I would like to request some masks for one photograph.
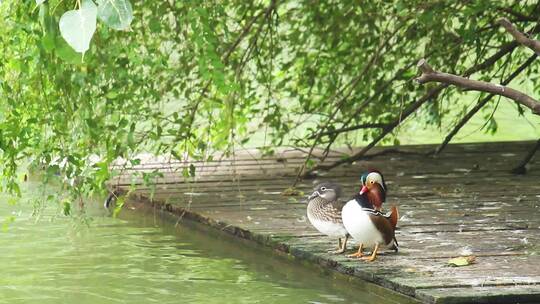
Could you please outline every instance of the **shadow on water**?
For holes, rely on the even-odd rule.
[[[229,237],[219,234],[209,234],[183,226],[175,227],[174,222],[155,213],[124,208],[119,219],[106,217],[97,205],[89,209],[93,219],[89,227],[79,227],[73,223],[73,219],[55,216],[59,210],[45,209],[38,223],[32,215],[32,207],[24,204],[9,206],[3,201],[0,205],[0,219],[15,214],[15,220],[6,231],[0,232],[0,262],[2,269],[0,280],[0,303],[75,303],[79,304],[94,303],[398,303],[398,298],[394,295],[388,297],[372,292],[368,284],[350,283],[344,280],[331,278],[312,268],[307,268],[274,256],[267,250],[237,242]]]

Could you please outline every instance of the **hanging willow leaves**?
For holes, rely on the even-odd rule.
[[[55,42],[57,31],[57,25],[52,17],[49,13],[49,4],[44,4],[39,7],[39,19],[42,27],[43,35],[41,39],[41,44],[44,49],[48,52],[52,52],[55,47]]]
[[[60,19],[59,23],[60,33],[65,40],[76,52],[85,53],[89,48],[92,37],[96,29],[97,13],[97,8],[92,0],[83,0],[81,7],[77,10],[73,10],[65,12]]]
[[[98,0],[98,18],[102,21],[108,26],[114,29],[119,30],[124,30],[128,29],[133,19],[132,6],[128,0]]]
[[[513,40],[492,22],[502,16],[510,18],[519,29],[536,37],[540,7],[535,2],[514,0],[481,0],[465,4],[461,1],[435,1],[399,0],[397,5],[391,1],[366,0],[359,6],[346,5],[340,1],[314,3],[300,0],[257,1],[138,1],[132,12],[131,2],[116,0],[82,1],[81,8],[74,10],[77,0],[0,1],[0,189],[18,193],[17,171],[28,164],[75,195],[93,194],[106,188],[103,180],[118,173],[111,164],[120,162],[128,168],[138,164],[139,155],[165,155],[173,160],[208,159],[217,151],[226,153],[234,148],[261,146],[269,154],[282,144],[309,148],[321,129],[325,132],[318,142],[323,147],[339,141],[338,145],[359,145],[358,141],[377,138],[417,100],[432,88],[414,86],[415,62],[424,57],[442,70],[460,75],[477,63],[483,62]],[[444,128],[475,104],[465,101],[476,93],[448,88],[439,94],[438,102],[417,108],[415,120],[429,128]],[[496,81],[528,59],[530,50],[517,47],[476,72],[470,78]],[[537,65],[532,65],[523,75],[528,87],[536,92],[540,86]],[[187,178],[199,173],[187,165],[184,173]],[[144,181],[152,182],[158,174],[144,174]],[[385,137],[387,144],[392,142],[395,131]],[[130,33],[119,33],[110,29],[129,29]],[[355,128],[364,125],[380,126],[375,128]],[[86,51],[85,62],[79,54]]]

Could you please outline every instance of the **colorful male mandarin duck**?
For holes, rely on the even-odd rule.
[[[382,205],[382,201],[384,201],[386,188],[380,172],[370,172],[366,177],[363,183],[361,191],[354,196],[342,209],[342,216],[343,224],[348,232],[359,245],[357,253],[347,256],[360,258],[369,261],[375,261],[380,246],[398,251],[398,244],[394,234],[398,219],[398,211],[395,206],[391,208],[389,215],[385,215],[376,209],[376,205]],[[366,247],[373,248],[372,254],[364,258],[362,250]]]
[[[369,195],[369,199],[372,203],[375,210],[381,211],[382,205],[385,202],[388,189],[384,180],[384,178],[381,172],[376,170],[370,170],[369,172],[362,174],[361,179],[362,187],[366,187],[369,183],[370,186],[376,183],[380,185],[383,191],[379,191],[377,187],[377,189],[373,188],[373,191],[367,192],[367,187],[365,191]]]
[[[328,236],[338,238],[338,249],[331,252],[337,254],[345,252],[346,248],[346,244],[349,236],[343,224],[341,212],[345,202],[339,200],[342,193],[341,187],[334,183],[321,183],[315,187],[314,192],[308,197],[307,215],[310,222],[318,231]],[[342,237],[345,240],[342,242]]]

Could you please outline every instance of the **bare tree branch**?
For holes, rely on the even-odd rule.
[[[365,76],[370,69],[374,66],[380,55],[383,51],[390,40],[390,38],[381,41],[376,51],[370,58],[367,64],[365,64],[361,72],[350,82],[345,87],[343,91],[345,92],[346,88],[349,87],[348,92],[342,97],[339,100],[336,104],[335,109],[314,138],[314,140],[302,166],[299,169],[296,177],[292,187],[295,187],[300,180],[303,175],[307,165],[316,146],[319,142],[322,136],[322,134],[328,127],[330,125],[341,108],[341,107],[348,99],[353,93],[356,87]],[[337,93],[331,98],[332,100],[337,97]],[[398,31],[396,30],[390,35],[393,36]]]
[[[316,166],[311,170],[307,171],[304,175],[309,176],[313,175],[313,172],[317,170],[329,170],[345,163],[349,163],[363,158],[368,151],[387,135],[393,131],[393,129],[412,114],[426,102],[437,96],[444,89],[450,85],[443,83],[429,91],[424,95],[411,104],[405,109],[401,115],[397,115],[396,119],[387,126],[380,135],[373,139],[369,144],[356,154],[327,165],[320,164]],[[518,46],[518,42],[512,41],[501,46],[499,50],[483,62],[468,69],[463,74],[466,78],[477,72],[493,65],[498,60],[514,50]],[[536,31],[540,30],[540,26],[536,26],[532,31]]]
[[[394,122],[389,124],[381,136],[376,137],[366,148],[349,158],[344,159],[338,163],[329,165],[318,165],[305,173],[304,176],[309,176],[313,175],[313,171],[320,169],[331,169],[343,163],[351,162],[358,159],[361,159],[366,152],[367,152],[373,147],[396,127],[411,114],[422,105],[417,105],[415,102],[411,104],[413,111],[406,116],[402,115],[398,116]],[[467,77],[475,73],[491,66],[501,58],[514,50],[520,44],[515,41],[512,41],[501,45],[498,51],[481,63],[475,65],[464,72],[464,76]],[[405,71],[409,68],[407,67],[399,70],[395,77],[389,81],[375,94],[371,96],[360,105],[356,110],[354,114],[352,114],[344,125],[348,125],[354,117],[358,116],[365,106],[375,99],[374,97],[377,96],[389,85],[404,71]],[[327,152],[337,136],[333,136],[325,149]],[[305,170],[305,165],[304,165],[297,176],[294,185],[298,182],[300,175]],[[536,25],[530,32],[535,33],[540,30],[540,25]],[[441,90],[447,87],[449,85],[440,85]],[[421,97],[422,103],[427,101]],[[315,140],[314,144],[316,144],[320,138]],[[326,152],[323,157],[323,161],[326,156]],[[408,113],[407,109],[405,112]]]
[[[519,43],[529,48],[535,52],[536,54],[540,55],[540,42],[536,40],[532,39],[531,39],[526,35],[518,30],[507,18],[502,18],[498,20],[498,24],[499,24],[504,27],[507,32],[512,35],[515,40]]]
[[[512,173],[517,174],[521,174],[521,175],[525,174],[527,170],[526,165],[530,162],[537,151],[538,150],[540,150],[540,138],[527,154],[524,159],[520,162],[520,164],[511,170]]]
[[[435,155],[439,154],[447,145],[451,140],[466,123],[489,101],[496,95],[494,94],[490,94],[476,104],[459,122],[448,134],[443,141],[437,148],[434,152]],[[516,77],[529,66],[530,66],[538,56],[534,54],[530,57],[521,65],[510,75],[505,80],[501,82],[501,85],[506,85],[512,81]]]
[[[410,63],[410,64],[401,68],[396,72],[392,78],[388,80],[381,86],[370,96],[365,100],[358,106],[356,108],[353,114],[349,116],[347,120],[342,124],[342,129],[348,126],[355,118],[359,116],[362,112],[370,103],[374,101],[391,85],[407,71],[415,65],[414,63]],[[321,162],[325,160],[330,148],[337,138],[339,134],[344,133],[346,131],[338,133],[332,134],[329,141],[326,146],[323,152],[323,156]],[[432,51],[428,53],[427,52],[426,57],[429,57],[437,52]]]
[[[515,41],[511,41],[501,46],[499,50],[494,54],[483,62],[479,64],[474,66],[466,71],[463,76],[468,77],[473,74],[477,72],[485,69],[493,65],[497,61],[504,56],[512,52],[520,44]],[[533,29],[533,32],[538,32],[540,29],[540,24]]]
[[[417,65],[422,74],[420,77],[416,78],[418,83],[423,84],[430,82],[437,82],[456,86],[462,88],[490,93],[503,96],[511,99],[531,109],[534,114],[540,115],[540,103],[535,99],[524,93],[514,89],[504,86],[487,82],[469,79],[464,77],[436,71],[429,65],[425,59],[421,59]]]
[[[509,7],[500,7],[496,9],[503,12],[504,12],[516,18],[515,21],[532,22],[538,21],[538,17],[533,15],[526,15],[517,11],[513,10]]]
[[[388,126],[388,124],[386,123],[367,123],[354,126],[339,129],[335,130],[326,131],[321,133],[321,136],[333,135],[337,134],[361,129],[378,128],[384,128]],[[316,135],[312,135],[307,139],[312,139],[316,137]]]
[[[312,171],[321,169],[324,170],[329,170],[338,166],[345,163],[349,163],[360,159],[364,157],[366,153],[403,121],[405,119],[412,114],[421,106],[426,102],[437,96],[442,90],[449,85],[442,84],[431,90],[423,96],[414,102],[399,116],[385,128],[384,128],[382,133],[376,137],[373,141],[356,154],[350,157],[339,160],[329,165],[318,165],[312,170],[307,173],[311,174]]]

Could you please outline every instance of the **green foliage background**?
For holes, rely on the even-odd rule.
[[[133,1],[134,18],[129,31],[115,31],[99,23],[89,51],[82,57],[71,49],[59,35],[58,21],[63,12],[74,8],[76,2],[69,0],[50,0],[36,8],[36,1],[2,0],[0,6],[0,163],[2,173],[2,190],[18,192],[20,166],[44,168],[46,180],[55,179],[76,195],[90,195],[103,189],[104,182],[111,177],[110,164],[120,157],[129,160],[127,167],[140,163],[136,156],[141,153],[170,154],[178,159],[205,159],[215,150],[230,151],[258,138],[266,149],[285,144],[308,147],[314,142],[308,138],[324,127],[329,130],[366,123],[387,123],[397,118],[406,107],[432,87],[415,85],[417,59],[427,58],[432,66],[447,72],[459,74],[489,57],[512,39],[494,23],[499,17],[507,17],[523,31],[530,31],[539,23],[540,11],[538,1],[504,1],[492,0],[462,1],[325,1],[316,4],[310,1]],[[479,94],[449,88],[419,110],[416,117],[433,128],[441,128],[443,121],[457,121],[475,102]],[[497,62],[474,74],[472,78],[497,82],[509,74],[532,54],[528,49],[516,48]],[[360,132],[319,138],[318,144],[324,146],[335,141],[341,144],[370,139],[380,134],[381,129],[367,129]],[[532,64],[521,78],[524,87],[536,92],[539,84],[537,64]],[[499,103],[491,102],[485,108],[488,132],[495,132],[498,126],[491,114]],[[471,104],[456,104],[466,93]],[[394,142],[398,133],[393,133],[384,140]],[[517,116],[527,111],[513,105]]]

